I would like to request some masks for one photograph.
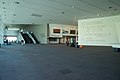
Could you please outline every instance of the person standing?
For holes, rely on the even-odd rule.
[[[21,45],[24,45],[24,40],[21,40]]]
[[[69,46],[69,39],[67,39],[66,42],[67,46]]]

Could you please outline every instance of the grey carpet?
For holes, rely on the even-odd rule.
[[[40,45],[28,44],[23,46],[13,44],[15,45],[2,46],[2,48],[0,48],[0,80],[120,80],[120,53],[114,52],[112,48],[110,47],[85,47],[81,49],[80,48],[68,47],[65,45],[59,44],[61,45]]]

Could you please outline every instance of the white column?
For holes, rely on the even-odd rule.
[[[0,44],[4,44],[3,43],[4,31],[4,27],[5,27],[3,23],[1,21],[0,23]]]

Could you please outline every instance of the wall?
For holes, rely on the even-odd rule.
[[[116,25],[116,27],[118,39],[119,40],[118,43],[120,43],[120,22],[117,22]]]
[[[89,19],[83,20],[79,20],[78,23],[78,32],[79,30],[78,35],[78,44],[81,45],[93,45],[106,46],[110,46],[114,43],[119,43],[120,37],[120,33],[117,32],[120,32],[120,29],[118,26],[120,26],[120,15],[116,16],[106,17],[101,18]],[[119,28],[119,29],[115,29],[118,28]]]
[[[49,33],[49,37],[56,37],[69,36],[76,36],[77,34],[76,35],[77,31],[77,26],[68,25],[58,24],[49,24],[49,28],[50,32]],[[57,33],[53,33],[53,29],[60,29],[60,33],[59,34]],[[75,34],[70,34],[70,30],[75,30]]]
[[[5,25],[2,21],[0,24],[0,43],[3,44],[4,42],[4,36],[17,36],[18,35],[18,31],[14,30],[16,31],[12,30],[9,30],[5,29],[6,23]]]
[[[71,25],[57,24],[49,24],[49,36],[51,40],[51,38],[55,38],[58,40],[54,41],[49,40],[49,43],[60,43],[58,42],[62,43],[66,43],[66,38],[70,38],[70,39],[77,36],[77,28],[79,27]],[[60,29],[60,33],[55,33],[54,29],[55,30],[56,29]],[[72,34],[71,32],[72,29]]]
[[[5,28],[4,35],[7,36],[17,36],[18,35],[18,31],[16,30],[6,30]]]
[[[40,43],[45,44],[47,44],[47,24],[40,24],[36,25],[32,26],[33,25],[29,26],[23,27],[24,31],[29,31],[33,32],[36,37],[40,42]]]

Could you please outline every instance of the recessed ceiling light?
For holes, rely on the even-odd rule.
[[[38,14],[31,14],[31,16],[40,17],[42,17],[42,15]]]
[[[15,4],[20,4],[20,2],[15,2]]]
[[[6,9],[4,6],[3,9]]]
[[[97,16],[100,16],[100,14],[97,14]]]
[[[63,10],[62,14],[66,13],[64,12]]]
[[[16,14],[13,14],[13,16],[16,16]]]
[[[4,4],[5,4],[5,2],[1,2]]]
[[[111,7],[110,5],[109,9],[113,8]]]
[[[109,13],[111,14],[113,12],[110,11]]]
[[[85,16],[85,18],[86,20],[88,16]]]
[[[72,7],[73,8],[75,8],[74,4]]]

